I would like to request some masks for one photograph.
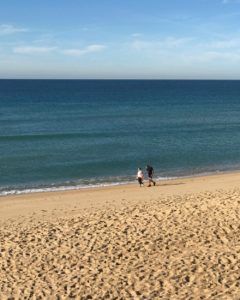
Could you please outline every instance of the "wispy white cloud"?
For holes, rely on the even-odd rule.
[[[142,36],[142,34],[140,33],[133,33],[131,36],[134,38],[138,38]]]
[[[81,30],[81,31],[86,32],[94,31],[97,29],[93,27],[84,26],[86,27],[82,27]]]
[[[1,24],[0,27],[0,33],[1,37],[3,35],[8,35],[15,34],[21,32],[25,32],[30,31],[26,28],[19,27],[9,24]]]
[[[192,38],[183,38],[168,37],[168,38],[164,39],[166,40],[160,41],[160,45],[165,46],[163,47],[174,48],[181,46],[183,46],[187,44],[194,39]]]
[[[149,49],[162,50],[171,48],[175,48],[183,46],[187,44],[194,39],[192,38],[182,38],[168,37],[161,40],[150,40],[136,39],[132,41],[130,45],[132,49],[139,50]]]
[[[229,52],[211,51],[202,51],[204,52],[195,53],[197,54],[188,55],[186,59],[191,62],[204,63],[217,62],[218,64],[227,63],[239,63],[240,61],[240,53],[233,52]]]
[[[222,0],[222,3],[225,4],[236,3],[240,3],[240,0]]]
[[[206,43],[206,47],[218,49],[224,49],[235,48],[239,48],[240,46],[240,38],[231,38],[233,39],[216,40],[211,42],[207,44]]]
[[[24,46],[19,46],[15,47],[12,49],[13,53],[20,54],[25,54],[29,55],[38,54],[48,54],[52,52],[72,56],[80,56],[85,55],[90,53],[99,52],[106,48],[106,45],[94,44],[81,49],[77,48],[64,49],[62,48],[57,47],[41,46],[35,46],[30,45]]]
[[[62,53],[66,55],[77,56],[81,56],[89,53],[98,52],[103,50],[107,47],[105,45],[97,44],[93,44],[81,49],[77,48],[65,49],[61,51]]]
[[[195,63],[202,64],[200,63],[226,64],[240,63],[240,38],[236,35],[231,37],[223,37],[218,39],[214,39],[203,42],[196,37],[167,37],[160,40],[134,39],[128,46],[135,51],[139,53],[149,59],[156,59],[162,63],[166,62],[170,65],[173,61],[176,62],[181,61],[187,64],[190,63]]]
[[[140,39],[135,39],[135,40],[131,42],[130,47],[135,50],[142,50],[149,49],[153,44],[153,42]]]
[[[13,52],[19,54],[43,54],[51,52],[57,49],[56,47],[44,47],[28,46],[20,46],[22,47],[17,47],[13,48]]]

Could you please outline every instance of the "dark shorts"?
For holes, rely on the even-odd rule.
[[[148,176],[149,179],[152,179],[153,178],[153,174],[151,173],[149,173]]]
[[[141,177],[138,177],[138,182],[139,184],[143,184],[143,181]]]

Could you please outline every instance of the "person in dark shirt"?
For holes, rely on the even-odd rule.
[[[148,165],[147,164],[146,169],[148,176],[149,183],[148,187],[152,186],[151,185],[152,182],[155,187],[156,183],[153,179],[154,170],[152,166]]]

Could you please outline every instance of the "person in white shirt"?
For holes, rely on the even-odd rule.
[[[143,182],[144,177],[143,172],[141,168],[138,168],[137,175],[137,179],[140,186],[140,187],[145,184]]]

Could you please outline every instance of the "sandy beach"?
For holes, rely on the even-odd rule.
[[[0,197],[0,299],[240,299],[240,173],[231,173],[208,176],[189,178],[159,182],[156,187],[140,188],[136,185],[130,185],[74,191],[28,194],[15,196]]]

